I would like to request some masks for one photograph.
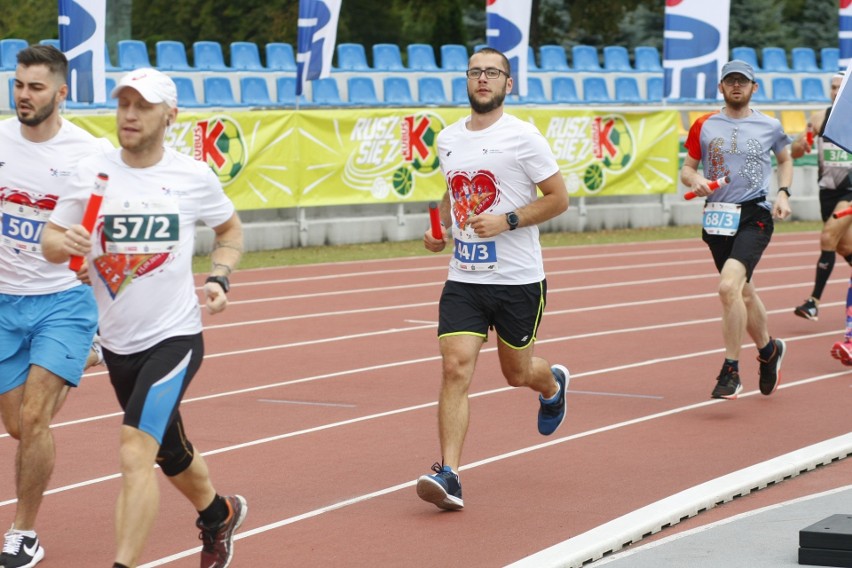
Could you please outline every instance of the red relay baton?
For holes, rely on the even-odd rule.
[[[833,214],[832,217],[836,219],[838,219],[847,216],[852,215],[852,207],[851,207],[844,209]]]
[[[94,186],[85,210],[82,222],[83,227],[90,233],[93,231],[96,219],[101,205],[108,181],[108,175],[103,173],[98,173]],[[83,257],[76,255],[71,255],[69,263],[69,269],[76,272],[82,267]]]
[[[443,235],[439,209],[437,203],[431,201],[429,205],[429,210],[432,236],[436,239],[440,240],[443,239]]]
[[[713,181],[708,183],[708,188],[713,191],[730,183],[730,176],[726,176]],[[684,194],[684,200],[690,200],[694,199],[697,195],[691,191]]]

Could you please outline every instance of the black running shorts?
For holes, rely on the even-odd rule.
[[[702,231],[702,239],[709,247],[713,257],[716,268],[720,273],[727,259],[732,258],[742,263],[746,268],[747,281],[751,280],[755,268],[769,243],[774,230],[774,223],[771,211],[755,203],[748,203],[742,205],[739,227],[737,232],[734,236],[709,235],[706,231]]]
[[[822,219],[824,223],[829,219],[837,207],[838,203],[844,201],[848,203],[852,203],[852,187],[842,190],[819,189],[819,197]]]

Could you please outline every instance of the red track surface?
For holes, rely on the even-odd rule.
[[[847,432],[851,372],[829,356],[829,346],[843,335],[847,270],[840,262],[825,294],[819,323],[794,317],[791,310],[810,292],[818,247],[816,233],[777,235],[758,268],[755,281],[768,311],[771,333],[788,341],[781,389],[769,398],[758,394],[754,346],[744,347],[740,363],[745,390],[738,401],[710,401],[709,394],[723,357],[717,279],[708,251],[699,240],[545,249],[550,296],[536,352],[571,369],[568,419],[553,437],[543,438],[536,431],[537,396],[529,390],[508,388],[500,375],[493,340],[482,351],[472,389],[471,422],[461,473],[466,509],[457,513],[442,512],[417,498],[412,484],[440,457],[435,424],[440,365],[436,339],[437,301],[446,272],[447,256],[245,271],[235,274],[228,311],[205,319],[207,358],[181,409],[192,441],[205,453],[217,490],[247,497],[250,511],[238,539],[233,567],[374,566],[502,566],[679,491],[742,468]],[[117,447],[120,416],[104,371],[87,376],[56,419],[57,465],[37,526],[48,555],[40,566],[110,566],[113,556],[113,507],[118,490]],[[161,510],[141,562],[148,566],[197,567],[195,512],[162,477]],[[797,495],[848,483],[848,467],[843,461],[697,516],[688,526]],[[0,472],[0,523],[11,523],[14,508],[13,439],[1,436],[0,453],[7,462]]]

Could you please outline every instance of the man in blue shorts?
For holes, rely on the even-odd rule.
[[[106,140],[95,137],[60,117],[59,109],[67,94],[67,59],[54,47],[35,45],[18,52],[13,93],[17,116],[0,122],[0,350],[0,411],[6,431],[19,442],[15,460],[17,506],[12,527],[5,535],[0,565],[6,568],[30,568],[39,563],[46,553],[35,531],[36,518],[55,463],[54,439],[49,426],[71,387],[78,386],[84,369],[99,359],[91,349],[98,314],[90,286],[83,285],[67,267],[54,265],[44,259],[38,239],[58,198],[68,193],[72,172],[81,158],[112,147]]]
[[[437,139],[441,166],[448,188],[440,207],[442,222],[453,230],[454,253],[439,305],[438,336],[443,368],[438,417],[442,462],[433,465],[434,474],[421,476],[417,483],[418,496],[442,509],[457,510],[464,507],[458,472],[469,419],[468,392],[479,352],[491,329],[495,330],[501,370],[509,385],[528,387],[539,394],[538,431],[543,435],[552,435],[563,422],[566,412],[566,391],[570,377],[567,369],[533,355],[534,343],[546,302],[546,284],[537,225],[561,214],[568,207],[568,194],[560,169],[545,137],[531,124],[504,113],[504,98],[512,87],[509,62],[501,52],[487,47],[471,56],[466,74],[471,113],[440,132]],[[446,238],[437,239],[429,229],[424,236],[425,248],[439,253],[447,244]],[[543,195],[537,198],[536,186]]]
[[[760,392],[765,395],[773,394],[779,384],[781,364],[786,350],[784,341],[772,338],[768,332],[766,311],[752,282],[753,273],[774,231],[774,217],[783,219],[790,215],[789,190],[793,172],[789,148],[791,140],[784,132],[779,121],[750,108],[751,97],[758,87],[752,67],[746,62],[733,60],[723,66],[719,89],[726,103],[722,110],[700,116],[690,129],[686,143],[687,154],[681,172],[681,181],[697,195],[706,198],[702,237],[709,248],[720,276],[718,291],[722,305],[722,325],[726,354],[716,385],[711,394],[712,398],[735,399],[742,390],[739,372],[739,358],[743,335],[747,331],[758,348]],[[779,190],[772,205],[767,200],[772,170],[770,151],[776,155]],[[714,191],[709,188],[710,180],[730,178],[729,184]],[[698,172],[699,163],[703,165],[703,173]]]
[[[98,311],[104,358],[116,396],[125,413],[120,438],[121,489],[116,510],[116,552],[114,568],[135,567],[157,513],[159,496],[154,462],[198,512],[197,525],[202,543],[201,564],[204,568],[226,568],[232,561],[234,535],[247,514],[246,500],[238,495],[220,496],[212,484],[206,462],[190,441],[178,407],[203,358],[202,326],[192,269],[197,221],[205,224],[215,232],[211,274],[204,286],[207,310],[214,314],[226,309],[230,274],[242,257],[242,227],[234,207],[209,165],[164,146],[165,133],[178,116],[175,82],[158,70],[142,68],[126,74],[111,94],[118,99],[116,119],[120,149],[80,161],[70,194],[59,200],[41,239],[47,260],[64,264],[73,253],[86,255]],[[80,224],[94,178],[102,172],[110,178],[93,235]]]

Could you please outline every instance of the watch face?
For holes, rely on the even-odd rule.
[[[519,222],[519,218],[517,214],[515,212],[511,212],[507,214],[507,221],[508,223],[512,229],[516,228]]]

